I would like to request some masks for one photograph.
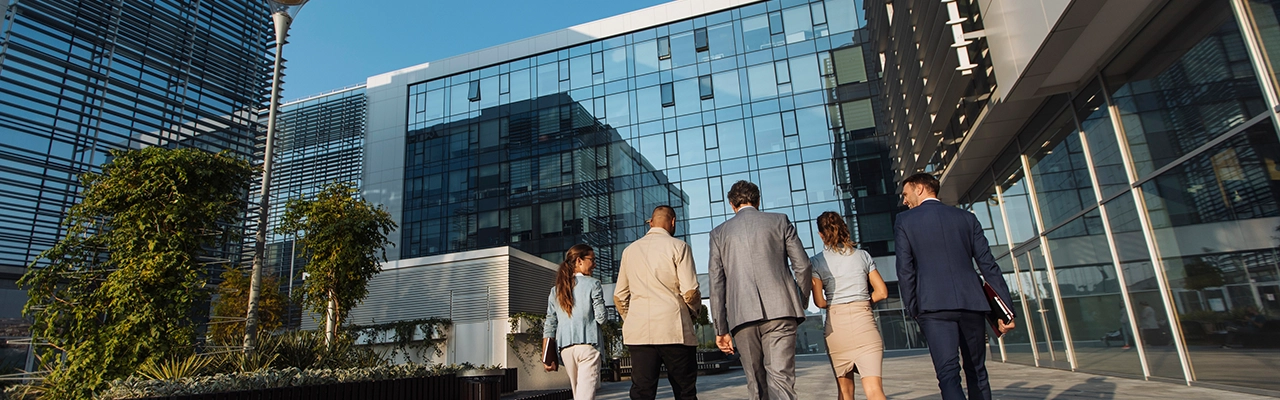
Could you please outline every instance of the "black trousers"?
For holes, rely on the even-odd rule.
[[[669,345],[628,345],[632,360],[632,386],[630,392],[631,399],[655,400],[661,366],[666,365],[667,377],[671,385],[675,400],[696,400],[696,377],[697,372],[696,347],[676,344]]]
[[[942,396],[944,400],[964,400],[966,396],[961,384],[960,371],[964,371],[969,400],[990,400],[991,396],[987,371],[985,367],[986,349],[986,323],[984,313],[968,311],[940,311],[922,313],[917,317],[917,321],[927,341]]]

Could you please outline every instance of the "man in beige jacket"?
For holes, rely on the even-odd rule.
[[[674,238],[676,218],[673,207],[663,205],[655,208],[649,223],[650,229],[645,236],[629,245],[623,252],[614,297],[617,310],[623,318],[623,342],[628,346],[632,359],[632,378],[631,399],[655,399],[660,368],[664,363],[675,399],[696,400],[696,350],[697,340],[694,329],[694,317],[701,302],[701,297],[690,246],[684,241]]]

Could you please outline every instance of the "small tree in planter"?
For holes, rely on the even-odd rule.
[[[218,298],[213,305],[213,316],[224,318],[210,325],[209,334],[213,343],[225,346],[238,346],[242,343],[245,327],[244,316],[250,291],[250,277],[244,269],[232,267],[222,274],[223,281],[218,288]],[[282,326],[287,300],[280,290],[276,278],[272,276],[262,276],[259,298],[257,337],[263,337],[265,333],[271,332]]]
[[[360,197],[356,188],[349,183],[335,183],[327,186],[312,200],[293,199],[288,202],[282,224],[276,230],[281,233],[300,235],[298,242],[304,256],[310,258],[304,269],[308,275],[303,287],[303,303],[313,312],[324,315],[326,345],[333,342],[338,329],[350,310],[367,296],[367,282],[380,271],[380,263],[386,260],[385,247],[391,244],[386,235],[398,227],[383,206],[375,206]]]

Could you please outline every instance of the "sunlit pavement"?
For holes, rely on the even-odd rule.
[[[1268,399],[1276,398],[1201,387],[1189,387],[1183,384],[1151,381],[1066,371],[1048,368],[1037,368],[1013,363],[988,362],[993,399]],[[940,399],[932,366],[926,351],[899,351],[886,354],[884,365],[885,392],[892,399]],[[822,354],[797,356],[797,391],[801,399],[836,399],[836,387],[828,358]],[[745,377],[740,368],[734,368],[725,374],[698,376],[698,399],[705,400],[746,398]],[[597,399],[627,399],[631,381],[606,382],[597,394]],[[665,379],[659,382],[658,398],[672,398],[669,383]],[[864,399],[860,385],[856,398]]]

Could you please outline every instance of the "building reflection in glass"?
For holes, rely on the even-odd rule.
[[[560,93],[481,110],[478,117],[423,127],[409,132],[406,159],[403,258],[408,258],[509,245],[555,261],[565,249],[578,242],[595,246],[602,277],[611,282],[616,272],[616,251],[644,233],[641,226],[654,206],[667,204],[677,209],[678,233],[688,232],[689,195],[670,182],[663,170],[654,167],[647,157],[620,137],[617,130],[602,122],[568,95]]]

